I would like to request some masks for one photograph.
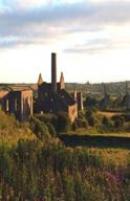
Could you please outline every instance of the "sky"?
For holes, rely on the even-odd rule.
[[[51,62],[51,52],[57,52],[57,63],[58,79],[59,79],[61,70],[64,72],[65,80],[67,82],[77,82],[84,83],[88,81],[94,83],[123,81],[130,80],[130,0],[0,0],[0,83],[4,82],[13,83],[17,82],[22,83],[36,83],[40,72],[42,75],[44,81],[50,82]]]

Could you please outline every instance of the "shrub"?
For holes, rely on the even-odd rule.
[[[105,116],[104,116],[102,120],[102,129],[108,130],[112,129],[112,125],[113,127],[111,120]]]
[[[64,173],[62,177],[63,177],[62,181],[63,179],[63,185],[64,193],[65,197],[64,195],[65,199],[63,200],[68,201],[75,201],[75,196],[74,181],[73,176],[69,175],[68,175]]]
[[[88,123],[86,119],[84,118],[77,118],[75,122],[73,123],[72,128],[74,130],[76,130],[78,128],[88,128]]]
[[[53,136],[56,136],[56,131],[53,125],[49,122],[46,123],[48,124],[46,124],[48,128],[49,133]]]
[[[94,116],[94,112],[93,114],[92,110],[88,110],[86,113],[86,115],[85,115],[89,125],[93,127],[95,125],[96,121],[95,117]]]
[[[59,132],[65,132],[69,131],[71,127],[71,123],[67,114],[68,113],[63,112],[59,112],[57,115],[57,126],[56,130]]]
[[[42,122],[38,119],[34,117],[31,117],[30,121],[30,125],[32,130],[37,136],[38,138],[42,140],[44,138],[49,137],[49,131],[47,125],[43,122]]]
[[[114,127],[117,128],[115,129],[122,128],[124,124],[124,118],[121,116],[117,115],[112,117],[112,121],[114,122]]]
[[[37,113],[36,118],[43,122],[48,123],[49,122],[53,124],[54,123],[57,121],[57,116],[54,114],[50,113],[44,114],[46,113],[42,114],[38,114]]]
[[[98,104],[98,102],[95,98],[88,96],[86,99],[85,104],[86,108],[91,108],[89,109],[96,108]]]

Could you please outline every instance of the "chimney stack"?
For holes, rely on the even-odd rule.
[[[52,53],[51,56],[51,75],[52,81],[51,79],[52,84],[52,88],[53,92],[56,92],[57,90],[57,74],[56,61],[56,53]]]

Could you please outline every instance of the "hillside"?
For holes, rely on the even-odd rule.
[[[23,139],[26,140],[35,140],[37,139],[34,133],[30,130],[29,125],[25,124],[21,124],[17,121],[15,119],[13,116],[6,115],[4,112],[0,111],[0,143],[1,145],[5,144],[9,146],[16,145],[18,141]]]
[[[113,201],[111,200],[120,201],[128,201],[130,197],[130,193],[129,189],[130,185],[130,153],[129,146],[125,146],[125,142],[120,149],[120,140],[117,142],[111,140],[110,136],[107,144],[107,138],[101,137],[96,140],[94,136],[90,139],[91,143],[87,143],[87,137],[81,138],[77,142],[74,135],[72,141],[70,138],[69,144],[65,145],[55,137],[50,134],[53,130],[42,116],[38,119],[36,117],[32,118],[32,122],[31,125],[19,124],[14,118],[7,115],[0,111],[0,141],[1,139],[0,148],[0,200],[5,201],[69,201]],[[47,128],[51,128],[50,132]],[[74,147],[72,142],[75,142]],[[32,128],[33,132],[29,129]],[[34,132],[38,138],[36,138]],[[118,142],[119,146],[117,146]]]
[[[84,84],[78,83],[66,83],[66,89],[71,92],[71,91],[78,90],[76,91],[81,91],[85,94],[89,94],[94,96],[98,95],[102,96],[104,93],[103,83],[90,83],[88,82]],[[126,83],[125,81],[123,82],[116,82],[104,83],[106,87],[107,92],[111,95],[114,96],[121,96],[125,94],[126,92]],[[26,86],[30,87],[35,91],[37,88],[37,84],[35,83],[11,83],[13,84],[7,83],[0,83],[0,88],[5,87],[10,87],[12,88],[17,86],[18,87],[22,87]],[[130,81],[127,81],[128,87],[128,89],[130,85]]]
[[[76,91],[81,91],[85,94],[88,94],[96,97],[97,95],[102,96],[104,95],[104,90],[103,83],[98,83],[92,84],[88,82],[89,83],[84,84],[72,83],[67,83],[66,86],[67,90],[71,91],[78,90]],[[104,83],[106,87],[107,93],[111,95],[112,96],[121,96],[125,94],[126,92],[126,82],[112,82],[108,83]],[[128,89],[130,85],[130,81],[128,81],[127,83],[128,85]]]

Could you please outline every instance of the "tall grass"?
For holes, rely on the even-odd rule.
[[[27,125],[21,125],[15,121],[13,117],[9,117],[2,113],[3,117],[0,121],[1,125],[3,124],[0,129],[4,134],[5,139],[1,141],[0,148],[0,200],[5,201],[79,201],[128,201],[130,197],[130,155],[128,147],[118,148],[110,145],[106,147],[78,146],[69,146],[67,147],[60,141],[56,137],[42,138],[41,139],[43,143],[34,135]],[[39,126],[42,135],[42,132],[41,125]]]
[[[0,144],[6,144],[7,146],[11,146],[16,144],[20,139],[24,139],[25,140],[27,139],[32,140],[36,139],[36,137],[34,133],[33,133],[29,127],[29,125],[24,123],[23,124],[18,122],[14,117],[15,116],[6,115],[4,112],[0,111]]]

